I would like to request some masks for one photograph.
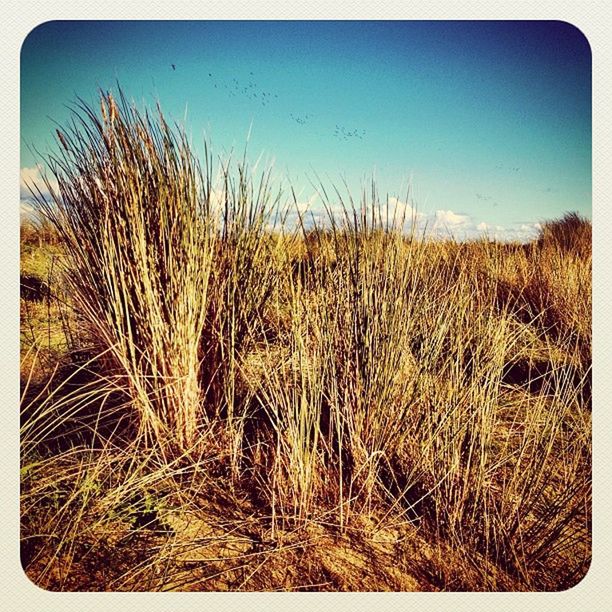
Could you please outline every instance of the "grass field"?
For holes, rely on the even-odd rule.
[[[425,239],[406,230],[408,220],[392,215],[373,190],[358,201],[324,194],[326,223],[283,226],[284,195],[272,192],[268,175],[254,176],[245,161],[229,162],[217,172],[208,153],[200,165],[183,133],[158,115],[140,113],[128,101],[104,94],[99,112],[80,106],[73,127],[58,132],[58,153],[47,160],[58,184],[50,200],[38,193],[38,207],[46,221],[22,225],[21,511],[22,562],[29,579],[48,590],[242,590],[543,591],[568,589],[585,576],[591,557],[591,223],[575,214],[543,223],[539,238],[528,244]]]

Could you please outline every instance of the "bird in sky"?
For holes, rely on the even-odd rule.
[[[171,66],[174,71],[176,70],[176,66],[175,64],[171,64]]]

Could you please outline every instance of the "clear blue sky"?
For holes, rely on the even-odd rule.
[[[128,97],[152,106],[158,99],[167,116],[185,122],[197,149],[207,136],[215,154],[243,150],[250,125],[249,158],[274,160],[275,175],[307,201],[317,174],[327,186],[345,181],[356,197],[374,174],[380,191],[403,199],[410,182],[416,207],[430,220],[448,221],[453,228],[471,233],[478,227],[513,237],[525,234],[534,223],[574,210],[591,217],[591,57],[589,44],[577,28],[563,22],[477,21],[323,22],[319,21],[83,22],[46,22],[31,32],[23,44],[21,56],[21,107],[22,169],[33,168],[38,161],[27,148],[31,144],[43,151],[53,143],[54,122],[65,123],[69,115],[66,106],[78,95],[97,105],[97,89],[115,89],[118,80]]]

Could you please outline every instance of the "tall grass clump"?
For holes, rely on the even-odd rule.
[[[494,281],[498,304],[509,312],[513,318],[538,330],[548,342],[560,347],[574,371],[586,400],[590,405],[590,386],[592,319],[592,266],[591,223],[575,213],[569,213],[560,219],[544,222],[538,239],[514,252],[511,258],[499,251],[494,257],[489,259],[487,276]]]
[[[560,219],[547,221],[542,224],[539,237],[537,243],[540,247],[549,246],[553,246],[562,250],[567,254],[586,259],[591,256],[592,248],[592,231],[590,221],[575,212],[568,212]]]
[[[272,426],[267,469],[262,478],[273,516],[308,521],[322,514],[342,531],[354,529],[364,518],[376,516],[380,527],[392,517],[419,525],[434,541],[452,543],[458,575],[457,584],[470,584],[469,571],[481,571],[480,589],[551,588],[550,571],[561,584],[570,584],[588,565],[590,482],[589,419],[579,385],[591,366],[574,367],[565,336],[550,336],[550,329],[537,327],[542,311],[527,319],[514,301],[499,302],[499,285],[515,270],[528,269],[529,250],[480,241],[463,245],[453,241],[427,242],[405,231],[406,219],[394,217],[389,205],[363,199],[358,208],[350,201],[334,205],[326,199],[327,216],[324,225],[305,230],[297,272],[288,280],[289,334],[282,351],[270,344],[261,358],[270,365],[261,375],[258,395]],[[545,373],[526,369],[520,377],[508,377],[508,362],[536,359],[547,367]],[[569,289],[577,291],[571,277],[563,277]],[[548,259],[542,274],[554,274]],[[582,309],[589,296],[576,296]]]
[[[109,93],[102,93],[99,117],[85,102],[77,104],[70,129],[57,131],[61,151],[48,160],[59,190],[47,185],[52,200],[37,198],[45,214],[61,236],[67,253],[65,277],[86,338],[95,352],[105,351],[109,371],[121,378],[132,401],[139,431],[147,443],[184,451],[193,446],[201,419],[200,370],[200,340],[206,321],[209,284],[214,243],[210,214],[210,184],[204,179],[183,132],[172,130],[162,115],[142,114],[121,95],[119,102]]]
[[[388,211],[374,193],[370,203],[364,195],[357,210],[352,202],[342,204],[342,214],[337,219],[328,203],[330,238],[336,257],[334,269],[324,283],[322,299],[315,311],[321,326],[326,332],[324,339],[327,353],[328,379],[324,392],[327,402],[329,425],[326,432],[329,446],[337,452],[339,506],[342,511],[350,512],[352,507],[369,509],[381,492],[381,472],[405,434],[404,423],[411,408],[416,388],[410,370],[409,353],[406,349],[414,323],[414,272],[418,267],[418,256],[402,233],[405,219],[396,217],[389,222]]]
[[[280,234],[273,232],[275,225],[280,223],[278,207],[279,196],[272,193],[270,172],[265,170],[257,180],[251,177],[248,163],[244,159],[235,169],[227,162],[222,168],[219,189],[215,191],[216,209],[213,214],[217,228],[212,254],[211,289],[208,300],[206,326],[201,337],[202,369],[201,384],[206,403],[208,417],[223,424],[223,431],[230,449],[232,469],[235,475],[239,471],[245,434],[245,425],[250,417],[252,400],[243,373],[243,360],[254,348],[256,339],[264,333],[269,303],[279,281],[279,272],[276,254],[279,248]],[[207,174],[211,174],[212,161],[207,160]]]
[[[560,219],[543,223],[540,236],[538,240],[534,267],[536,271],[532,285],[542,285],[539,293],[535,287],[527,293],[539,295],[539,304],[550,329],[559,337],[563,337],[579,354],[584,364],[590,363],[591,355],[590,346],[592,318],[592,231],[590,221],[575,213],[568,213]]]
[[[410,353],[406,350],[414,323],[412,313],[419,294],[413,290],[419,267],[419,254],[401,232],[405,219],[390,219],[387,207],[375,198],[370,203],[364,197],[359,210],[347,203],[334,207],[326,200],[327,216],[323,225],[316,225],[303,233],[304,250],[289,284],[290,321],[287,351],[277,369],[271,369],[265,374],[259,396],[270,416],[275,434],[275,451],[270,485],[273,506],[302,518],[316,505],[330,513],[343,530],[353,513],[367,512],[386,496],[382,473],[405,435],[404,423],[415,393],[415,379],[410,374]]]
[[[445,244],[445,249],[462,253],[445,273],[451,293],[447,302],[437,299],[435,308],[441,318],[428,332],[433,338],[445,335],[430,384],[420,398],[426,408],[420,428],[431,433],[423,437],[422,482],[429,482],[431,494],[426,498],[424,519],[433,511],[433,525],[467,555],[464,564],[480,563],[487,557],[525,588],[551,588],[548,571],[555,575],[558,584],[569,584],[587,568],[590,557],[588,509],[590,502],[590,417],[583,389],[590,374],[590,359],[577,355],[571,335],[583,328],[585,345],[590,347],[589,308],[590,267],[567,268],[575,259],[571,253],[564,259],[542,252],[538,246],[497,245],[483,242],[464,245]],[[551,316],[552,306],[566,290],[574,296],[573,310],[585,318],[581,322]],[[536,309],[532,300],[536,284],[547,282],[549,299]],[[492,574],[488,588],[501,588]],[[573,559],[568,551],[575,546]]]

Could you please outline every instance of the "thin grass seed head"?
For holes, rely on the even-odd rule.
[[[70,151],[67,141],[61,130],[57,129],[56,130],[56,131],[58,138],[64,149],[68,152]]]

